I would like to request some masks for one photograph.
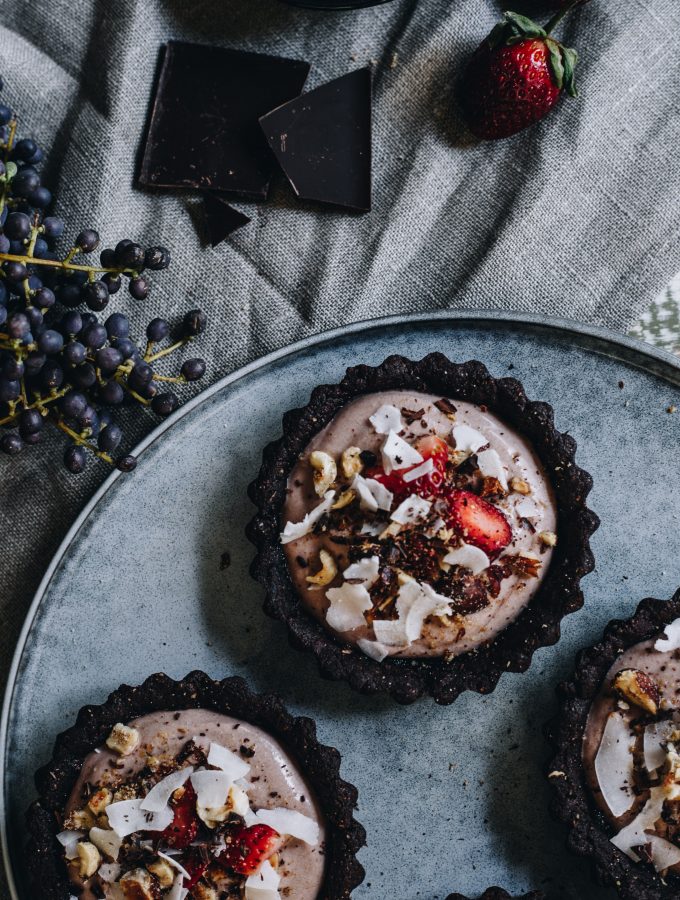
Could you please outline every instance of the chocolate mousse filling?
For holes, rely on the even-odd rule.
[[[438,353],[417,362],[393,356],[377,367],[359,366],[349,370],[340,384],[316,388],[307,407],[285,414],[283,438],[265,449],[263,466],[249,493],[260,509],[247,531],[259,551],[251,572],[267,589],[266,612],[288,624],[292,644],[316,654],[324,676],[344,679],[361,692],[389,691],[398,701],[409,702],[428,692],[440,703],[451,703],[465,688],[489,693],[504,670],[524,671],[535,649],[557,641],[561,616],[581,606],[580,578],[593,568],[588,539],[599,522],[585,504],[592,479],[574,464],[574,439],[556,431],[550,406],[529,401],[516,379],[493,379],[481,363],[454,364]]]
[[[366,835],[353,818],[357,790],[339,778],[339,753],[317,743],[312,720],[291,717],[273,695],[252,695],[240,678],[214,682],[202,673],[193,673],[180,683],[156,674],[138,688],[121,687],[101,706],[82,709],[75,726],[57,738],[53,760],[35,776],[40,796],[29,811],[28,871],[35,896],[65,900],[75,895],[84,900],[107,897],[117,900],[222,900],[226,898],[347,898],[364,877],[355,855]]]
[[[631,620],[610,622],[601,642],[579,654],[574,679],[559,686],[560,714],[547,728],[548,736],[558,752],[549,765],[549,778],[556,795],[551,806],[555,816],[569,825],[569,846],[576,852],[590,858],[598,881],[615,886],[623,900],[671,899],[680,894],[680,591],[669,601],[643,600]]]

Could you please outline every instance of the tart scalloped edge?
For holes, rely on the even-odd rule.
[[[178,682],[161,673],[153,674],[137,687],[123,685],[113,692],[103,704],[85,706],[78,713],[76,724],[57,736],[51,761],[36,773],[35,780],[39,795],[27,812],[29,838],[26,853],[33,888],[43,900],[68,900],[72,892],[56,836],[59,830],[57,817],[63,810],[86,756],[96,747],[104,743],[113,725],[119,722],[128,722],[149,712],[207,708],[238,718],[258,726],[279,740],[300,766],[303,775],[315,792],[326,823],[326,870],[319,900],[345,900],[364,879],[365,872],[355,855],[366,843],[365,829],[353,818],[358,796],[356,788],[340,777],[340,752],[317,742],[315,721],[306,717],[292,717],[275,694],[253,694],[243,679],[236,676],[215,682],[202,672],[194,671]]]
[[[626,620],[612,620],[606,627],[601,640],[578,654],[573,679],[558,684],[559,713],[546,725],[545,735],[555,752],[546,770],[554,795],[550,806],[552,815],[569,827],[567,845],[573,852],[590,858],[595,877],[600,884],[614,886],[624,900],[670,900],[677,897],[680,879],[672,877],[672,886],[664,882],[658,874],[647,867],[635,863],[613,845],[610,840],[611,829],[601,811],[596,808],[585,781],[582,760],[582,741],[590,708],[610,668],[625,650],[658,634],[671,622],[680,617],[680,589],[669,601],[648,598],[641,601],[632,617]]]
[[[247,527],[247,535],[258,551],[250,572],[266,591],[264,610],[271,617],[287,624],[291,646],[315,654],[321,674],[330,680],[345,680],[357,691],[368,694],[387,692],[400,703],[409,703],[428,693],[440,704],[451,704],[465,689],[488,695],[504,671],[523,672],[529,667],[534,651],[559,641],[561,618],[584,605],[579,581],[595,567],[589,541],[600,520],[585,504],[593,478],[575,464],[576,443],[572,436],[556,431],[552,407],[547,402],[529,401],[520,382],[513,378],[494,378],[480,361],[455,364],[442,354],[433,352],[417,362],[394,354],[376,367],[361,365],[348,369],[341,383],[316,387],[307,406],[287,412],[283,418],[283,437],[264,448],[261,470],[247,492],[259,510]],[[360,649],[341,643],[307,612],[292,583],[279,539],[280,514],[284,501],[288,475],[311,439],[347,404],[360,395],[404,387],[485,406],[530,440],[550,479],[557,499],[559,542],[546,577],[524,611],[490,643],[446,662],[438,658],[386,659],[379,663],[365,656]]]
[[[493,887],[486,890],[479,898],[479,900],[513,900],[513,896],[508,893],[503,889],[497,887]],[[545,895],[539,892],[531,892],[517,897],[514,900],[545,900]],[[448,896],[445,900],[469,900],[471,899],[461,894],[454,893]]]

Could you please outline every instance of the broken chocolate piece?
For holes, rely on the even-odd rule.
[[[304,85],[309,69],[307,62],[181,42],[169,42],[165,51],[139,178],[141,185],[152,187],[179,187],[227,192],[252,199],[265,199],[275,165],[258,125],[258,118],[275,107],[298,96]]]
[[[207,194],[204,199],[203,207],[209,242],[214,247],[226,239],[231,233],[249,223],[251,219],[246,215],[230,206],[228,202],[217,195]]]
[[[372,79],[370,69],[364,68],[350,73],[305,94],[263,116],[260,120],[266,139],[299,198],[368,211],[371,207],[371,107]]]

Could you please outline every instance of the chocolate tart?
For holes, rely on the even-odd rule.
[[[479,900],[513,900],[513,897],[504,890],[497,887],[493,887],[486,890]],[[516,897],[516,900],[545,900],[545,895],[539,892],[531,892],[520,897]],[[446,900],[472,900],[458,893],[447,896]]]
[[[347,681],[354,690],[368,694],[387,692],[400,703],[409,703],[428,693],[440,704],[451,704],[463,690],[491,693],[504,671],[525,672],[536,649],[559,640],[561,617],[582,607],[581,578],[594,568],[589,540],[600,520],[585,504],[593,479],[575,464],[576,441],[555,429],[552,409],[547,403],[530,401],[516,378],[493,378],[481,362],[455,363],[436,352],[417,362],[393,355],[376,367],[361,365],[348,369],[341,383],[316,387],[306,407],[289,411],[283,417],[283,437],[265,448],[260,473],[248,492],[258,509],[246,532],[258,551],[250,572],[266,588],[265,613],[286,624],[292,646],[314,654],[324,678]],[[375,525],[348,513],[352,531],[349,541],[331,532],[332,513],[320,518],[300,542],[300,529],[309,519],[286,521],[288,512],[311,513],[310,496],[319,504],[319,484],[300,469],[327,438],[333,446],[319,458],[335,454],[337,470],[348,476],[344,450],[358,452],[364,475],[352,482],[352,490],[337,488],[341,498],[361,492],[369,481],[392,486],[385,454],[393,452],[396,439],[415,441],[405,456],[390,456],[394,469],[404,473],[400,489],[417,474],[420,483],[441,474],[435,491],[451,487],[450,496],[486,510],[485,515],[499,516],[480,495],[502,506],[516,500],[514,483],[523,484],[522,479],[511,478],[512,488],[491,477],[482,477],[481,453],[489,453],[499,466],[499,451],[506,454],[504,473],[510,477],[516,457],[532,471],[537,485],[524,485],[523,491],[543,490],[546,522],[552,518],[557,533],[536,530],[513,506],[513,521],[522,521],[522,535],[508,528],[510,537],[497,546],[553,538],[531,576],[514,567],[520,555],[523,566],[533,554],[517,553],[513,560],[499,557],[496,544],[490,547],[462,530],[478,558],[480,546],[488,551],[483,575],[485,598],[472,607],[450,605],[450,616],[444,620],[441,608],[423,625],[422,638],[393,650],[367,638],[362,628],[355,629],[356,641],[328,627],[315,585],[306,590],[300,586],[315,579],[320,550],[313,561],[291,549],[308,540],[351,544],[346,560],[352,563],[356,535]],[[384,472],[366,477],[375,470],[376,451],[344,445],[340,438],[368,439],[366,403],[381,405],[374,415],[386,417],[374,430],[387,438],[381,448]],[[507,603],[501,624],[486,622],[497,610],[489,598],[498,596],[498,583],[505,579],[527,592],[521,604]],[[390,614],[375,606],[365,619],[376,634],[375,619],[393,616],[406,580],[415,580],[418,588],[433,592],[408,570],[399,572],[400,591]],[[479,579],[462,564],[453,565],[455,590],[479,591]],[[445,425],[455,435],[456,421],[481,439],[464,453],[459,439],[438,438]],[[455,552],[470,552],[469,544],[445,528],[437,533],[438,548],[445,533],[456,543]],[[441,470],[430,461],[432,440],[446,446]],[[386,508],[392,520],[403,514],[404,503],[393,511],[400,495],[388,492]],[[406,527],[405,535],[428,551],[420,526]],[[486,437],[467,424],[479,419],[490,432]],[[425,504],[431,521],[438,506],[433,496]],[[387,578],[382,557],[377,556],[380,574],[378,586]],[[523,450],[511,457],[507,435]],[[424,460],[423,464],[404,469],[406,458]],[[393,406],[402,398],[410,397],[410,408]],[[380,554],[385,531],[378,539],[372,554]],[[416,449],[427,440],[427,458]],[[348,575],[339,590],[357,581]],[[329,491],[319,507],[334,501]],[[360,595],[359,590],[346,590],[339,607],[347,594]],[[435,591],[433,595],[448,602],[451,598]],[[345,573],[336,568],[335,585]],[[444,640],[426,634],[442,634],[449,628]],[[337,594],[326,593],[332,607]],[[404,416],[392,429],[395,414]],[[360,408],[361,418],[351,419]],[[316,459],[319,476],[325,477]]]
[[[552,814],[569,828],[567,844],[572,851],[591,860],[594,876],[599,883],[613,886],[624,900],[670,900],[680,895],[680,864],[659,872],[654,864],[656,846],[680,860],[680,832],[676,827],[674,803],[665,804],[666,790],[676,791],[677,773],[666,775],[665,754],[674,745],[661,742],[672,732],[653,734],[658,722],[673,724],[680,691],[679,650],[663,651],[655,645],[670,624],[680,621],[680,590],[668,602],[650,598],[643,600],[630,620],[613,620],[606,628],[601,641],[577,655],[574,677],[558,686],[559,714],[546,728],[546,736],[556,751],[546,771],[555,796],[551,803]],[[659,818],[631,842],[629,826],[659,796]],[[670,843],[657,840],[657,829],[661,826]],[[621,758],[624,766],[622,776],[616,775]],[[599,780],[612,777],[610,785]]]
[[[355,856],[365,842],[365,830],[353,817],[357,796],[356,788],[340,778],[340,753],[317,742],[315,723],[309,718],[291,716],[274,694],[254,695],[239,677],[216,682],[201,672],[192,672],[179,682],[163,674],[151,675],[140,687],[120,686],[102,705],[82,707],[74,725],[57,737],[51,762],[37,772],[35,780],[39,796],[27,813],[29,840],[26,851],[26,863],[32,889],[31,895],[48,900],[66,900],[79,891],[71,879],[63,847],[56,838],[64,826],[64,810],[74,810],[73,796],[85,797],[89,810],[93,791],[87,780],[93,766],[104,765],[112,792],[119,783],[124,795],[127,775],[134,770],[137,757],[156,752],[156,744],[144,743],[150,733],[175,749],[178,732],[189,741],[175,760],[180,766],[193,761],[194,754],[202,752],[195,741],[214,741],[215,728],[222,728],[224,743],[245,741],[238,752],[234,750],[226,767],[216,763],[217,768],[229,768],[235,757],[237,766],[248,768],[241,759],[252,764],[252,775],[234,783],[228,796],[241,783],[246,791],[265,791],[281,779],[293,791],[307,785],[307,796],[295,793],[293,806],[305,810],[321,824],[314,858],[307,843],[288,839],[278,854],[282,886],[301,873],[285,871],[287,857],[308,859],[318,869],[320,886],[311,890],[307,884],[302,894],[330,900],[346,899],[363,880],[365,872]],[[144,732],[144,724],[137,733],[137,750],[131,755],[122,755],[118,762],[108,763],[112,730],[118,723],[144,723],[155,718],[152,732]],[[176,840],[166,844],[166,828],[161,841],[140,841],[134,833],[132,847],[124,842],[124,875],[128,870],[130,853],[157,853],[160,848],[183,846]],[[157,771],[146,784],[141,796],[168,771],[178,773],[162,754],[146,759],[147,766],[136,777],[149,778],[149,772]],[[172,731],[174,724],[199,712],[203,715],[203,738],[192,737],[191,726]],[[226,820],[218,817],[220,841],[230,847],[229,829],[243,823],[243,819],[231,813]],[[179,796],[188,792],[189,781],[170,797],[172,829],[177,832]],[[204,886],[192,889],[186,900],[233,894],[212,893]],[[267,764],[272,746],[276,765],[263,775],[258,765],[258,750]],[[269,800],[247,813],[259,816],[277,802]],[[95,886],[86,885],[92,896],[104,896],[97,871]],[[229,888],[240,898],[243,886],[233,874]],[[150,896],[164,898],[170,887],[159,893],[155,874]],[[211,758],[204,775],[219,775]],[[110,780],[110,771],[120,769],[122,781]],[[201,790],[192,777],[194,803]],[[288,799],[284,793],[270,792],[264,796]],[[243,732],[263,739],[249,743]],[[309,853],[306,857],[296,856],[298,846]],[[197,844],[195,836],[187,853]],[[106,827],[115,828],[113,817]],[[202,846],[197,852],[206,860]],[[100,788],[105,780],[94,783]],[[143,859],[136,865],[148,865]],[[151,835],[145,830],[142,837]]]

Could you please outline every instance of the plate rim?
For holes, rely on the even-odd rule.
[[[534,332],[559,332],[563,337],[570,334],[608,346],[614,345],[623,351],[621,358],[629,364],[640,365],[639,359],[653,360],[657,365],[652,374],[664,379],[661,369],[667,366],[680,375],[680,359],[667,351],[603,326],[586,324],[564,317],[546,316],[539,313],[486,309],[447,309],[371,318],[312,334],[264,355],[230,372],[190,399],[154,429],[134,447],[132,453],[137,456],[154,443],[179,421],[227,387],[257,371],[312,347],[318,347],[349,335],[400,325],[426,324],[447,321],[458,327],[470,323],[498,328],[513,325],[530,326]],[[102,483],[86,503],[64,536],[48,565],[27,611],[8,670],[0,718],[0,847],[5,875],[12,900],[20,900],[10,858],[7,813],[7,761],[10,712],[20,666],[28,638],[40,607],[55,573],[81,529],[104,496],[124,473],[114,470]],[[638,357],[638,362],[629,358],[625,353]]]

